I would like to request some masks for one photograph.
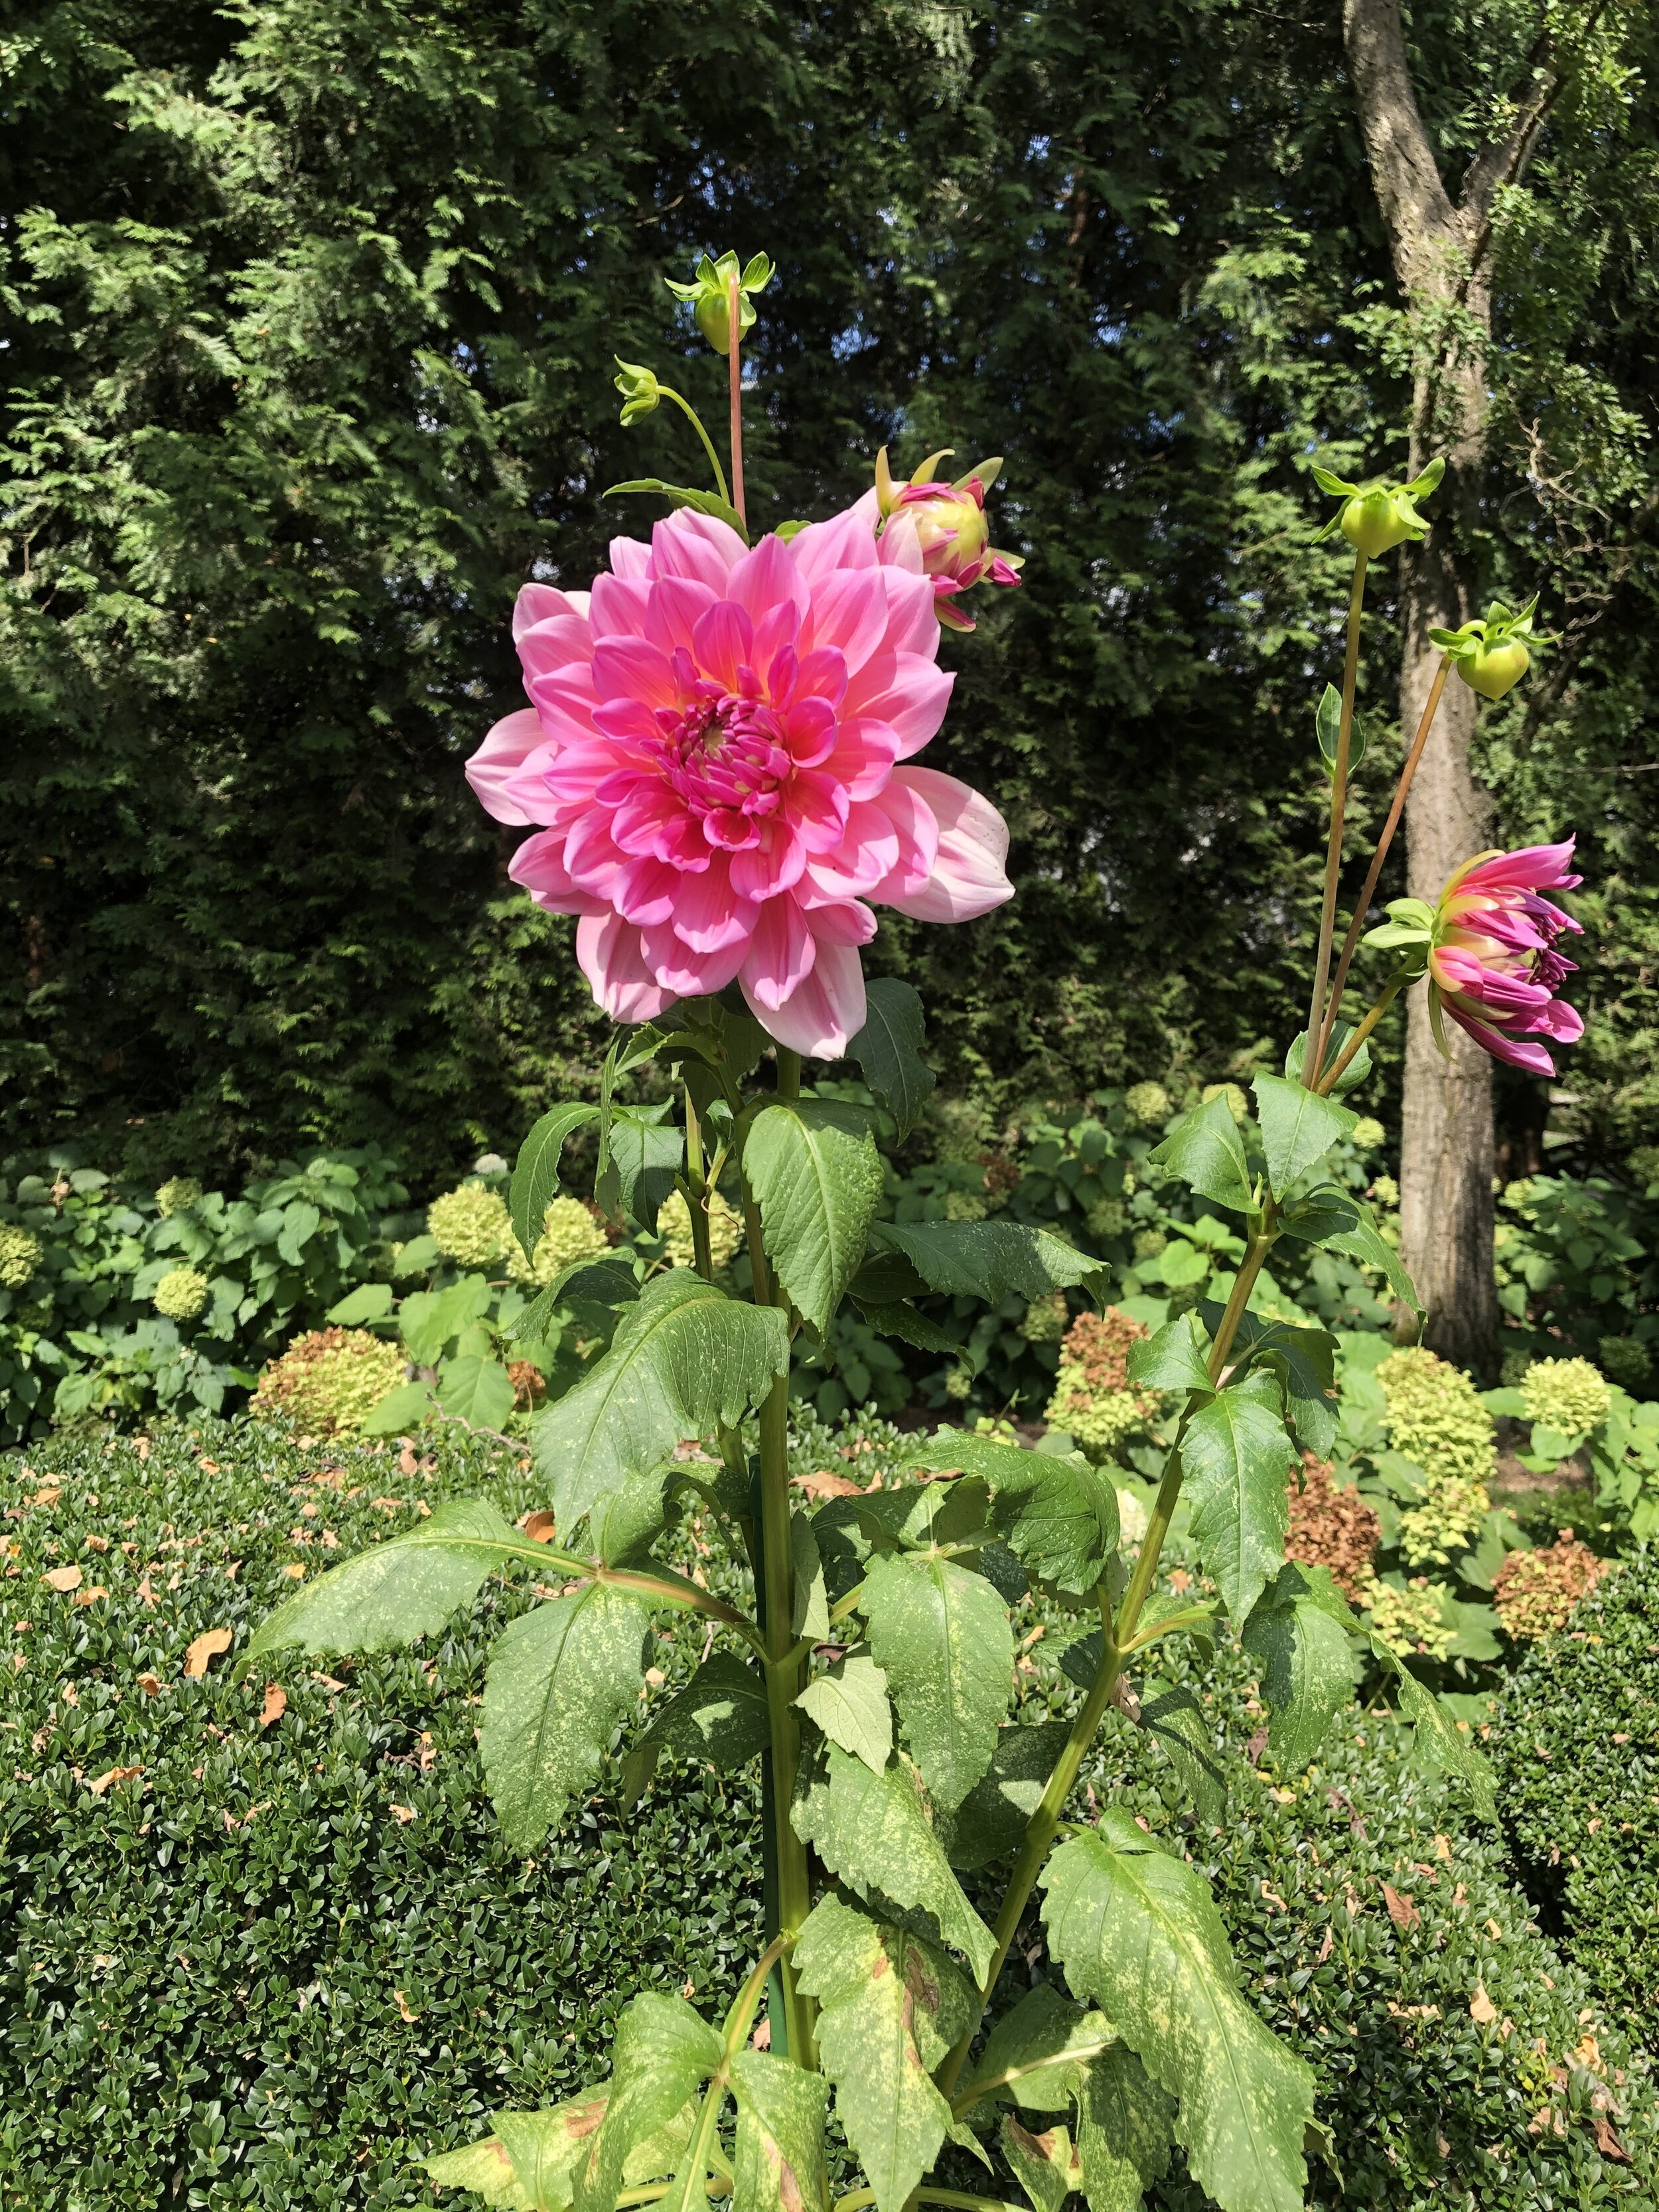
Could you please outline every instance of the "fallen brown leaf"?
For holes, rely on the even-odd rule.
[[[1483,1984],[1479,1984],[1470,2001],[1469,2010],[1471,2017],[1477,2024],[1490,2025],[1498,2018],[1498,2009],[1486,1991]]]
[[[1406,1930],[1417,1926],[1420,1921],[1420,1916],[1411,1897],[1397,1892],[1385,1881],[1382,1885],[1384,1901],[1390,1917],[1398,1928]]]
[[[94,1796],[101,1796],[113,1785],[136,1778],[143,1772],[142,1765],[114,1766],[87,1784],[88,1790]]]
[[[285,1577],[297,1579],[303,1578],[306,1571],[304,1564],[300,1562],[291,1562],[283,1566],[283,1572]]]
[[[263,1729],[279,1720],[287,1709],[287,1698],[284,1689],[274,1681],[265,1685],[264,1700],[259,1717],[259,1725]]]
[[[211,1659],[230,1650],[234,1634],[228,1627],[217,1627],[203,1632],[188,1645],[184,1670],[186,1678],[199,1679],[206,1675]]]
[[[77,1607],[87,1607],[108,1597],[109,1592],[106,1587],[100,1585],[93,1585],[79,1591],[72,1601]]]
[[[760,2021],[754,2030],[750,2039],[751,2047],[762,2051],[769,2051],[771,2043],[771,2029],[769,2017]]]
[[[390,1809],[395,1819],[401,1824],[408,1824],[416,1818],[415,1809],[410,1806],[395,1802],[391,1805]]]
[[[830,1470],[818,1470],[805,1475],[793,1478],[793,1486],[799,1487],[808,1499],[817,1502],[825,1501],[836,1498],[866,1494],[865,1487]]]
[[[83,1578],[82,1567],[71,1565],[45,1571],[43,1581],[62,1594],[78,1589]]]
[[[343,1691],[348,1686],[346,1683],[324,1673],[313,1671],[312,1679],[323,1685],[327,1690],[336,1692]]]
[[[163,1685],[155,1673],[146,1672],[138,1675],[137,1679],[138,1686],[148,1698],[160,1694]]]
[[[410,2008],[405,1991],[394,1989],[393,1994],[401,2017],[405,2023],[413,2024],[420,2016]]]
[[[552,1541],[556,1534],[555,1516],[551,1510],[543,1510],[530,1513],[522,1522],[522,1533],[530,1541],[540,1543]]]
[[[36,1491],[32,1502],[38,1506],[48,1506],[56,1503],[61,1495],[61,1486],[47,1485]]]
[[[1604,2155],[1620,2162],[1629,2162],[1629,2154],[1620,2142],[1604,2115],[1598,2112],[1595,2115],[1594,2124],[1598,2148]]]

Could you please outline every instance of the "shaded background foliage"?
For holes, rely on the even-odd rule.
[[[610,535],[648,516],[599,494],[618,477],[688,466],[668,410],[626,434],[615,425],[610,356],[653,360],[718,414],[720,364],[694,348],[659,283],[706,246],[766,247],[781,265],[751,349],[750,512],[762,526],[855,496],[884,440],[908,466],[936,443],[1009,456],[998,536],[1030,553],[1026,586],[944,653],[963,672],[938,761],[993,790],[1013,825],[1018,901],[949,939],[886,916],[872,958],[922,985],[948,1080],[1000,1103],[1139,1075],[1237,1075],[1295,1027],[1321,843],[1310,707],[1336,659],[1341,556],[1308,550],[1311,451],[1364,469],[1401,453],[1413,331],[1394,299],[1334,23],[1212,0],[946,8],[909,0],[709,0],[204,5],[85,0],[13,15],[0,145],[4,383],[0,769],[0,1127],[31,1143],[70,1132],[140,1169],[257,1164],[311,1140],[390,1140],[416,1176],[518,1133],[552,1094],[591,1084],[598,1024],[568,960],[568,926],[530,910],[504,879],[510,846],[466,797],[460,761],[518,692],[505,617],[525,576],[585,581]],[[1615,7],[1552,120],[1531,179],[1501,204],[1491,495],[1466,556],[1494,586],[1542,586],[1561,653],[1485,733],[1503,835],[1581,827],[1591,884],[1578,1134],[1616,1158],[1659,1103],[1651,747],[1654,278],[1643,246],[1659,210],[1650,16]],[[1478,138],[1542,19],[1515,1],[1436,0],[1412,18],[1418,82],[1449,175]],[[1380,619],[1370,646],[1360,824],[1389,785],[1393,647]],[[1515,1166],[1534,1157],[1545,1094],[1517,1081],[1501,1106]]]

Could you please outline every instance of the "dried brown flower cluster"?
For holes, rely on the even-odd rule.
[[[1493,1603],[1505,1632],[1516,1640],[1534,1640],[1565,1627],[1577,1603],[1609,1569],[1610,1563],[1598,1557],[1567,1528],[1560,1531],[1553,1547],[1510,1553],[1494,1575],[1492,1588]]]
[[[1335,1484],[1333,1465],[1304,1450],[1303,1456],[1303,1486],[1299,1492],[1292,1486],[1290,1495],[1290,1522],[1285,1546],[1286,1559],[1303,1564],[1328,1567],[1337,1584],[1352,1602],[1364,1602],[1371,1581],[1370,1569],[1380,1536],[1380,1518],[1353,1488]]]

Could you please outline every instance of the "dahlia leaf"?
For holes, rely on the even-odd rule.
[[[681,1997],[648,1990],[631,1999],[618,2018],[612,2051],[612,2071],[603,2124],[574,2174],[578,2212],[610,2212],[641,2152],[664,2137],[652,2179],[678,2160],[691,2133],[683,2117],[702,2084],[720,2063],[724,2050],[718,2033]]]
[[[764,1398],[776,1377],[788,1371],[787,1323],[782,1310],[733,1300],[690,1271],[677,1269],[654,1279],[623,1312],[610,1351],[586,1379],[541,1413],[534,1431],[535,1459],[562,1526],[573,1526],[597,1499],[668,1458],[680,1440],[735,1425]]]
[[[448,1361],[439,1371],[438,1405],[444,1414],[465,1422],[470,1428],[498,1430],[513,1410],[516,1395],[512,1379],[501,1361],[475,1354],[467,1354]]]
[[[1336,1435],[1339,1407],[1334,1370],[1338,1347],[1335,1339],[1321,1328],[1300,1327],[1247,1312],[1239,1318],[1235,1336],[1235,1352],[1247,1355],[1251,1367],[1274,1374],[1283,1394],[1283,1410],[1299,1444],[1322,1459],[1328,1456]],[[1213,1304],[1205,1310],[1204,1319],[1212,1328],[1218,1327],[1223,1309]]]
[[[537,2212],[561,2212],[570,2204],[575,2167],[586,2154],[606,2109],[607,2087],[601,2086],[553,2108],[537,2111],[504,2111],[489,2115],[495,2133],[462,2148],[424,2160],[427,2175],[441,2187],[471,2189],[490,2204]]]
[[[1000,2144],[1015,2176],[1036,2212],[1059,2212],[1067,2196],[1081,2181],[1068,2129],[1060,2124],[1038,2132],[1026,2129],[1012,2113],[1004,2115],[1000,2130]]]
[[[992,1506],[991,1524],[1032,1578],[1085,1600],[1103,1580],[1119,1545],[1120,1519],[1116,1490],[1111,1480],[1078,1454],[1064,1457],[1022,1452],[999,1486]]]
[[[734,2146],[732,2203],[747,2212],[830,2212],[824,2141],[830,2087],[825,2077],[784,2058],[746,2049],[731,2061],[731,2085],[738,2112]]]
[[[678,1126],[664,1119],[668,1110],[665,1103],[655,1107],[614,1109],[610,1123],[608,1158],[617,1177],[621,1203],[627,1213],[648,1232],[656,1233],[659,1208],[673,1189],[684,1158],[684,1134]]]
[[[1340,746],[1341,698],[1335,687],[1328,683],[1316,711],[1316,738],[1328,772],[1334,774]],[[1350,774],[1359,766],[1365,753],[1365,738],[1356,720],[1351,724],[1347,768]]]
[[[798,1985],[821,2003],[818,2039],[823,2072],[835,2087],[837,2116],[876,2197],[878,2212],[900,2212],[936,2157],[951,2127],[951,2110],[931,2076],[954,2043],[972,2027],[978,2008],[975,1993],[948,1957],[933,1944],[827,1896],[817,1904],[801,1931],[794,1956]]]
[[[766,1251],[797,1310],[821,1333],[827,1329],[864,1257],[868,1233],[884,1191],[884,1170],[865,1112],[834,1102],[810,1101],[769,1106],[757,1117],[744,1146],[743,1167],[760,1206]]]
[[[1295,1455],[1279,1413],[1280,1391],[1275,1376],[1254,1373],[1224,1390],[1189,1419],[1181,1449],[1194,1537],[1235,1624],[1243,1626],[1264,1585],[1275,1578],[1283,1562],[1289,1510],[1285,1483]]]
[[[794,1701],[831,1742],[879,1774],[884,1770],[893,1745],[893,1720],[884,1673],[866,1652],[854,1651],[808,1683]]]
[[[1013,1292],[1030,1302],[1056,1289],[1092,1285],[1103,1279],[1103,1263],[1048,1232],[1012,1222],[985,1221],[916,1224],[876,1223],[870,1234],[872,1251],[908,1259],[927,1289],[952,1295],[968,1295],[991,1304]]]
[[[1358,1225],[1360,1217],[1356,1203],[1334,1184],[1318,1188],[1285,1210],[1277,1224],[1281,1233],[1313,1244],[1322,1244],[1328,1237],[1346,1234]]]
[[[1354,1675],[1353,1643],[1346,1629],[1323,1607],[1303,1594],[1305,1585],[1295,1567],[1287,1567],[1266,1602],[1257,1606],[1245,1626],[1242,1643],[1259,1667],[1263,1693],[1269,1706],[1268,1748],[1282,1771],[1297,1771],[1312,1759],[1334,1714],[1347,1703],[1352,1693]]]
[[[1411,1280],[1394,1248],[1382,1236],[1368,1207],[1356,1206],[1359,1218],[1354,1228],[1334,1234],[1327,1232],[1322,1241],[1326,1248],[1344,1253],[1384,1276],[1396,1297],[1409,1307],[1421,1322],[1425,1314]]]
[[[532,1341],[544,1335],[562,1306],[610,1309],[638,1297],[640,1286],[630,1262],[626,1259],[585,1260],[573,1262],[501,1332],[507,1341]]]
[[[1084,2065],[1113,2041],[1113,2033],[1098,2014],[1091,2015],[1049,1982],[1038,1983],[994,2024],[975,2067],[973,2081],[957,2101],[963,2111],[988,2096],[1038,2114],[1065,2112],[1077,2092]]]
[[[1212,1660],[1217,1615],[1209,1605],[1193,1602],[1176,1594],[1151,1591],[1137,1620],[1134,1635],[1126,1651],[1140,1650],[1167,1635],[1190,1633],[1203,1649],[1206,1657]]]
[[[907,1300],[871,1304],[862,1304],[854,1297],[860,1320],[877,1334],[896,1337],[920,1350],[958,1356],[963,1349],[962,1340],[938,1325]]]
[[[1447,1708],[1413,1673],[1403,1656],[1374,1632],[1369,1639],[1375,1655],[1394,1670],[1398,1680],[1397,1699],[1401,1717],[1413,1724],[1416,1747],[1430,1761],[1468,1784],[1480,1815],[1495,1826],[1499,1826],[1492,1770],[1466,1730],[1467,1723],[1460,1724]]]
[[[848,1045],[848,1055],[859,1062],[873,1094],[896,1117],[899,1139],[906,1138],[916,1125],[937,1083],[937,1074],[920,1057],[926,1036],[922,1001],[913,986],[895,977],[872,978],[866,986],[867,1021]]]
[[[1077,2100],[1076,2148],[1083,2191],[1091,2212],[1141,2212],[1144,2196],[1168,2171],[1175,2136],[1176,2102],[1147,2073],[1133,2051],[1118,2042],[1085,2067]]]
[[[455,1611],[471,1603],[489,1572],[509,1559],[534,1553],[494,1504],[482,1498],[443,1504],[409,1533],[371,1547],[340,1565],[276,1608],[262,1625],[248,1646],[248,1658],[292,1645],[309,1652],[371,1651],[398,1648],[441,1627]]]
[[[872,1656],[885,1674],[912,1755],[934,1801],[947,1810],[958,1805],[988,1768],[1012,1692],[1013,1638],[1006,1606],[988,1580],[944,1557],[914,1553],[872,1559],[867,1568],[860,1606],[868,1626]]]
[[[1342,1096],[1364,1082],[1371,1072],[1371,1058],[1369,1042],[1362,1042],[1334,1086],[1332,1096]],[[1305,1030],[1299,1033],[1286,1051],[1283,1072],[1287,1079],[1300,1082],[1309,1036]],[[1327,1057],[1328,1066],[1340,1058],[1355,1033],[1353,1024],[1339,1022],[1334,1028]]]
[[[631,1747],[623,1762],[621,1795],[627,1806],[636,1802],[650,1779],[660,1753],[665,1750],[729,1771],[739,1768],[766,1748],[770,1736],[764,1680],[752,1666],[732,1654],[716,1652],[697,1668],[690,1682],[659,1710],[646,1734]]]
[[[1069,1725],[1061,1720],[1000,1728],[989,1768],[952,1814],[940,1813],[937,1825],[952,1866],[969,1872],[1011,1856],[1019,1847],[1069,1736]]]
[[[1195,2179],[1225,2212],[1301,2212],[1306,2185],[1303,2140],[1313,2112],[1313,2077],[1310,2067],[1277,2041],[1241,1996],[1224,1932],[1207,1885],[1196,1868],[1167,1855],[1124,1814],[1109,1808],[1098,1829],[1064,1844],[1048,1862],[1042,1919],[1073,1991],[1099,2003],[1154,2082],[1179,2102],[1172,2126]]]
[[[830,1744],[817,1766],[803,1769],[791,1814],[797,1833],[817,1850],[829,1870],[862,1897],[873,1892],[897,1905],[930,1916],[940,1942],[963,1954],[977,1978],[986,1972],[994,1949],[994,1937],[969,1903],[924,1809],[915,1774],[906,1761],[896,1759],[878,1776],[863,1762]]]
[[[1281,1199],[1297,1178],[1350,1133],[1359,1119],[1352,1110],[1283,1078],[1263,1073],[1252,1079],[1273,1195]]]
[[[520,1147],[511,1181],[509,1203],[514,1231],[526,1258],[531,1258],[542,1236],[547,1206],[559,1194],[559,1170],[563,1147],[569,1136],[597,1116],[599,1109],[591,1103],[562,1103],[537,1121]]]
[[[1132,1344],[1127,1358],[1127,1380],[1140,1389],[1170,1392],[1210,1392],[1213,1388],[1206,1364],[1207,1338],[1197,1316],[1189,1311],[1169,1322],[1153,1335]]]
[[[1226,1779],[1218,1761],[1211,1727],[1190,1690],[1172,1686],[1141,1705],[1135,1725],[1158,1742],[1170,1761],[1200,1818],[1212,1823],[1221,1820],[1226,1804]]]
[[[1172,1132],[1147,1157],[1148,1164],[1160,1167],[1216,1203],[1247,1214],[1255,1209],[1256,1199],[1247,1164],[1242,1136],[1225,1097],[1218,1095],[1186,1113]]]
[[[918,1549],[925,1553],[940,1547],[963,1547],[981,1538],[989,1500],[989,1486],[983,1478],[975,1474],[949,1483],[924,1481],[857,1494],[849,1500],[853,1512],[868,1538],[880,1548]],[[928,1457],[918,1455],[924,1469]],[[927,1452],[939,1449],[937,1438]]]
[[[545,1601],[507,1626],[493,1647],[486,1676],[478,1744],[488,1787],[507,1845],[516,1850],[532,1850],[557,1823],[571,1799],[599,1774],[615,1726],[635,1709],[644,1671],[651,1606],[633,1591],[595,1582],[585,1584],[573,1595]]]
[[[824,1641],[830,1635],[829,1601],[823,1558],[819,1551],[810,1513],[800,1512],[791,1515],[790,1543],[793,1576],[791,1633],[796,1639],[804,1637],[815,1643]]]
[[[729,501],[717,494],[692,488],[669,484],[661,479],[647,478],[626,481],[608,488],[601,495],[605,498],[633,494],[655,494],[666,497],[673,507],[686,507],[723,521],[747,544],[748,540],[745,524]],[[745,304],[744,311],[752,323],[753,313]]]

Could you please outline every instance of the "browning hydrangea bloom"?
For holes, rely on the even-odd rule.
[[[1149,1335],[1147,1328],[1115,1307],[1108,1307],[1103,1315],[1080,1315],[1066,1334],[1054,1390],[1043,1416],[1051,1426],[1071,1434],[1091,1457],[1108,1458],[1131,1437],[1146,1431],[1159,1412],[1159,1400],[1130,1387],[1127,1363],[1131,1346]]]
[[[407,1365],[401,1347],[366,1332],[336,1326],[301,1335],[263,1370],[248,1410],[257,1416],[285,1415],[301,1431],[324,1436],[357,1431],[374,1407],[404,1378]]]
[[[1610,1569],[1611,1563],[1599,1558],[1568,1528],[1559,1531],[1554,1546],[1510,1553],[1493,1576],[1493,1603],[1505,1632],[1518,1641],[1534,1640],[1565,1628],[1576,1605]]]
[[[1360,1496],[1357,1487],[1336,1485],[1333,1463],[1304,1451],[1302,1486],[1290,1485],[1290,1519],[1285,1542],[1285,1559],[1303,1564],[1328,1567],[1344,1594],[1356,1605],[1364,1602],[1381,1531],[1380,1516]]]

